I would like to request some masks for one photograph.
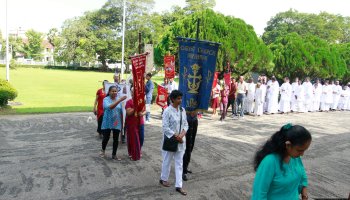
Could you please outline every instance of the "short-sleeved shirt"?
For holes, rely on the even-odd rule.
[[[103,101],[104,115],[102,123],[101,129],[116,129],[121,130],[122,120],[122,107],[120,102],[115,108],[111,109],[110,110],[110,105],[116,101],[111,99],[110,96],[106,96]]]
[[[101,89],[100,89],[96,92],[97,98],[97,118],[101,118],[99,117],[103,116],[103,111],[104,113],[103,106],[103,100],[106,96],[106,94],[103,89],[102,87]]]
[[[291,200],[298,200],[302,187],[306,187],[308,185],[307,178],[304,167],[302,161],[300,157],[296,158],[290,158],[289,163],[282,163],[279,155],[275,154],[269,154],[263,159],[257,169],[254,181],[253,188],[252,200],[259,200],[263,199],[276,200],[286,199]]]
[[[245,94],[247,90],[248,89],[247,84],[244,80],[241,84],[241,82],[238,82],[238,87],[237,85],[238,89],[237,87],[238,90],[238,93],[241,94]]]
[[[126,124],[129,125],[129,124],[136,125],[143,125],[144,123],[144,117],[142,116],[143,117],[135,116],[134,114],[130,116],[126,116]],[[135,108],[133,103],[133,99],[131,99],[126,102],[125,109],[132,108],[134,109]]]

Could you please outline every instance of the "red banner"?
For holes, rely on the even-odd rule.
[[[156,104],[163,108],[167,107],[167,103],[168,93],[166,88],[161,85],[158,85],[158,92],[156,100]]]
[[[218,78],[219,72],[215,72],[213,82],[212,88],[213,88],[217,85],[218,81]]]
[[[143,112],[145,108],[145,78],[144,78],[146,63],[146,55],[139,55],[131,57],[132,69],[133,79],[134,91],[134,95],[133,99],[134,105],[136,112],[134,113]]]
[[[175,76],[175,57],[174,55],[170,55],[168,56],[164,56],[164,66],[165,74],[165,78],[174,78]]]
[[[224,75],[224,79],[225,85],[227,85],[230,89],[231,83],[231,74],[229,73],[225,73]]]

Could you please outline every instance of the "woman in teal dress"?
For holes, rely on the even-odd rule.
[[[116,156],[118,145],[118,140],[122,122],[122,108],[120,103],[127,98],[125,96],[117,99],[117,87],[115,86],[111,86],[108,91],[108,95],[104,98],[103,102],[104,114],[102,123],[101,128],[103,132],[102,148],[100,152],[100,157],[106,157],[105,153],[106,147],[110,138],[110,133],[113,132],[113,142],[112,159],[120,161],[122,159]]]
[[[303,156],[304,152],[309,148],[312,139],[310,132],[303,127],[298,125],[286,124],[268,140],[256,154],[254,160],[254,168],[256,172],[253,188],[252,200],[299,200],[299,196],[304,200],[308,200],[307,189],[307,185],[308,185],[306,173],[300,156]]]

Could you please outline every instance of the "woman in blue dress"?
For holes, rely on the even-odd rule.
[[[253,188],[252,200],[279,200],[283,199],[294,200],[299,200],[300,194],[302,199],[303,200],[308,200],[307,189],[307,185],[308,185],[306,173],[300,156],[303,156],[304,152],[309,148],[312,139],[310,132],[303,127],[298,125],[286,124],[268,140],[256,154],[254,160],[254,168],[256,172]]]
[[[116,86],[111,86],[108,91],[108,95],[104,98],[103,103],[104,113],[103,120],[101,128],[103,133],[102,148],[100,155],[101,157],[105,157],[105,152],[110,136],[111,130],[113,133],[113,144],[112,159],[114,159],[119,161],[121,160],[118,156],[117,158],[116,154],[118,146],[118,142],[119,134],[121,129],[122,121],[122,107],[120,103],[127,98],[125,96],[118,99],[117,100],[117,95],[118,91]]]

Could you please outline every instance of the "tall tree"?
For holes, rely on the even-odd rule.
[[[58,61],[63,61],[67,63],[77,63],[81,61],[84,62],[90,62],[95,60],[95,52],[93,48],[93,41],[88,38],[92,37],[93,33],[89,31],[90,22],[85,15],[81,17],[72,19],[70,19],[65,21],[62,28],[62,32],[60,36],[61,38],[61,43],[59,47],[58,54]]]
[[[347,83],[350,82],[350,42],[346,43],[340,44],[334,44],[335,48],[337,48],[341,56],[344,60],[346,65],[346,71],[343,77],[343,83]]]
[[[11,52],[12,58],[17,58],[15,57],[19,54],[23,54],[24,52],[24,44],[22,38],[18,37],[10,36],[9,39],[9,44]],[[4,48],[4,52],[6,52],[6,51]],[[7,47],[3,47],[5,48]]]
[[[319,15],[315,14],[301,13],[295,10],[291,10],[279,13],[271,19],[268,23],[262,38],[267,45],[273,42],[280,36],[285,35],[289,33],[295,32],[302,36],[314,35],[331,43],[341,43],[350,41],[350,21],[349,17],[344,17],[339,15],[335,15],[324,12],[321,12]]]
[[[315,78],[342,78],[346,72],[346,67],[345,62],[336,46],[330,45],[324,40],[312,35],[309,35],[303,38],[296,33],[290,33],[283,36],[279,36],[276,41],[270,44],[269,47],[273,53],[275,66],[273,73],[279,78],[282,78],[286,76],[292,78],[309,76]]]
[[[243,75],[251,71],[260,72],[268,72],[272,71],[273,66],[271,63],[272,59],[272,55],[270,51],[260,38],[258,38],[252,26],[246,24],[243,20],[217,13],[211,10],[207,10],[195,13],[175,22],[171,27],[155,50],[155,60],[158,65],[163,65],[163,57],[168,51],[176,55],[178,52],[178,44],[174,37],[178,36],[192,38],[196,38],[196,23],[198,19],[201,19],[199,39],[222,43],[218,54],[217,70],[222,70],[226,62],[229,61],[231,65],[231,70],[238,75]]]
[[[27,40],[24,44],[23,51],[24,49],[25,57],[30,58],[32,58],[36,60],[41,58],[43,49],[44,49],[42,45],[43,39],[43,34],[39,32],[37,32],[32,29],[29,29],[25,34],[27,38]]]
[[[186,3],[185,10],[190,13],[196,12],[200,12],[205,10],[208,9],[213,9],[215,7],[216,3],[216,1],[214,0],[186,0]]]

